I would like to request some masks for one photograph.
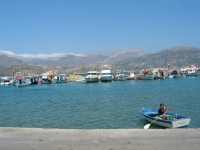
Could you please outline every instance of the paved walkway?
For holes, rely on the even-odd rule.
[[[200,150],[200,129],[150,129],[146,130],[142,129],[127,129],[89,130],[52,129],[19,128],[0,128],[0,150],[135,150],[196,150]]]

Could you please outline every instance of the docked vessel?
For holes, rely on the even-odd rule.
[[[85,79],[87,83],[94,82],[98,82],[100,78],[100,73],[96,71],[90,71],[87,73],[87,77],[86,75]]]
[[[144,74],[141,74],[138,76],[137,77],[138,80],[153,80],[154,78],[154,76],[152,72],[150,71],[146,71],[146,70],[142,73]]]
[[[28,79],[21,78],[17,78],[15,81],[15,86],[20,87],[28,86],[31,85],[31,81]]]
[[[112,81],[112,75],[110,70],[102,70],[101,73],[100,78],[101,82],[108,82]]]
[[[153,72],[152,73],[154,77],[154,79],[165,79],[165,72],[163,70],[157,69],[159,70],[155,69],[151,71]]]
[[[12,85],[14,82],[14,78],[10,77],[2,77],[0,83],[0,85]]]
[[[131,72],[126,79],[129,80],[135,80],[136,79],[135,74],[136,73]]]
[[[67,82],[80,82],[81,80],[81,82],[85,80],[84,77],[85,76],[80,75],[76,74],[78,75],[73,74],[71,76],[70,74],[67,78]]]
[[[198,76],[199,74],[196,69],[192,68],[188,68],[187,72],[187,76]]]
[[[172,113],[166,112],[165,115],[169,116],[170,120],[166,120],[158,116],[158,111],[153,109],[142,109],[141,113],[146,119],[148,121],[154,124],[167,128],[178,128],[188,126],[191,120],[191,118],[186,116],[174,114]]]
[[[55,84],[62,83],[66,83],[67,81],[67,75],[65,74],[60,74],[55,76],[54,75],[53,82]]]
[[[52,76],[42,76],[41,81],[42,84],[51,84],[52,82]]]
[[[127,77],[125,74],[121,73],[121,74],[114,75],[113,80],[116,81],[125,81]]]

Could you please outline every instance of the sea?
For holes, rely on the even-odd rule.
[[[142,129],[147,122],[140,112],[142,108],[151,109],[158,109],[160,103],[164,103],[166,108],[172,108],[171,112],[184,115],[191,117],[190,125],[186,128],[200,128],[200,77],[185,77],[185,78],[158,80],[142,80],[120,81],[116,81],[105,83],[100,82],[96,83],[84,83],[80,82],[57,84],[50,84],[34,85],[25,87],[5,86],[0,86],[0,127],[41,128],[79,129]],[[161,128],[156,126],[151,126],[151,128]]]

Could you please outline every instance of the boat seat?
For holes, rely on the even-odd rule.
[[[158,114],[151,114],[148,116],[150,116],[156,119],[159,118]],[[169,120],[172,120],[170,121],[177,119],[175,117],[171,116],[169,116]],[[164,118],[160,118],[160,120],[166,120]]]

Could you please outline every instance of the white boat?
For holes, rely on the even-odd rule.
[[[129,73],[131,74],[127,77],[127,80],[135,80],[136,79],[135,74],[136,73],[131,72],[133,73]]]
[[[173,114],[174,113],[168,113],[170,112],[164,113],[169,116],[170,120],[166,120],[162,118],[161,119],[158,115],[158,111],[157,110],[149,109],[142,109],[141,114],[145,117],[147,121],[152,122],[157,125],[167,128],[178,128],[188,126],[191,120],[191,118],[186,116]]]
[[[84,78],[82,79],[77,79],[76,82],[83,83],[87,82],[86,81],[86,79]]]
[[[67,75],[65,74],[61,74],[54,76],[53,80],[52,80],[54,84],[62,83],[66,83],[67,81]]]
[[[14,78],[10,77],[2,77],[1,80],[0,85],[12,85],[14,82]]]
[[[165,79],[165,72],[162,70],[158,69],[154,69],[152,72],[153,76],[154,74],[154,79]]]
[[[200,76],[200,68],[197,68],[197,72]]]
[[[187,76],[198,76],[199,74],[196,69],[192,68],[188,68],[187,71]]]
[[[172,75],[168,74],[166,78],[167,79],[173,79],[175,77]]]
[[[98,82],[100,78],[100,73],[96,71],[90,71],[87,73],[87,77],[86,75],[85,79],[87,83],[94,82]]]
[[[31,85],[31,81],[28,79],[19,78],[15,80],[15,86],[20,87],[22,87]]]
[[[110,70],[102,70],[101,73],[100,78],[101,82],[108,82],[112,81],[113,76],[112,75]]]
[[[10,85],[11,84],[9,80],[2,80],[0,84],[1,85]]]
[[[127,77],[125,74],[118,74],[114,76],[113,80],[116,81],[125,81]]]

